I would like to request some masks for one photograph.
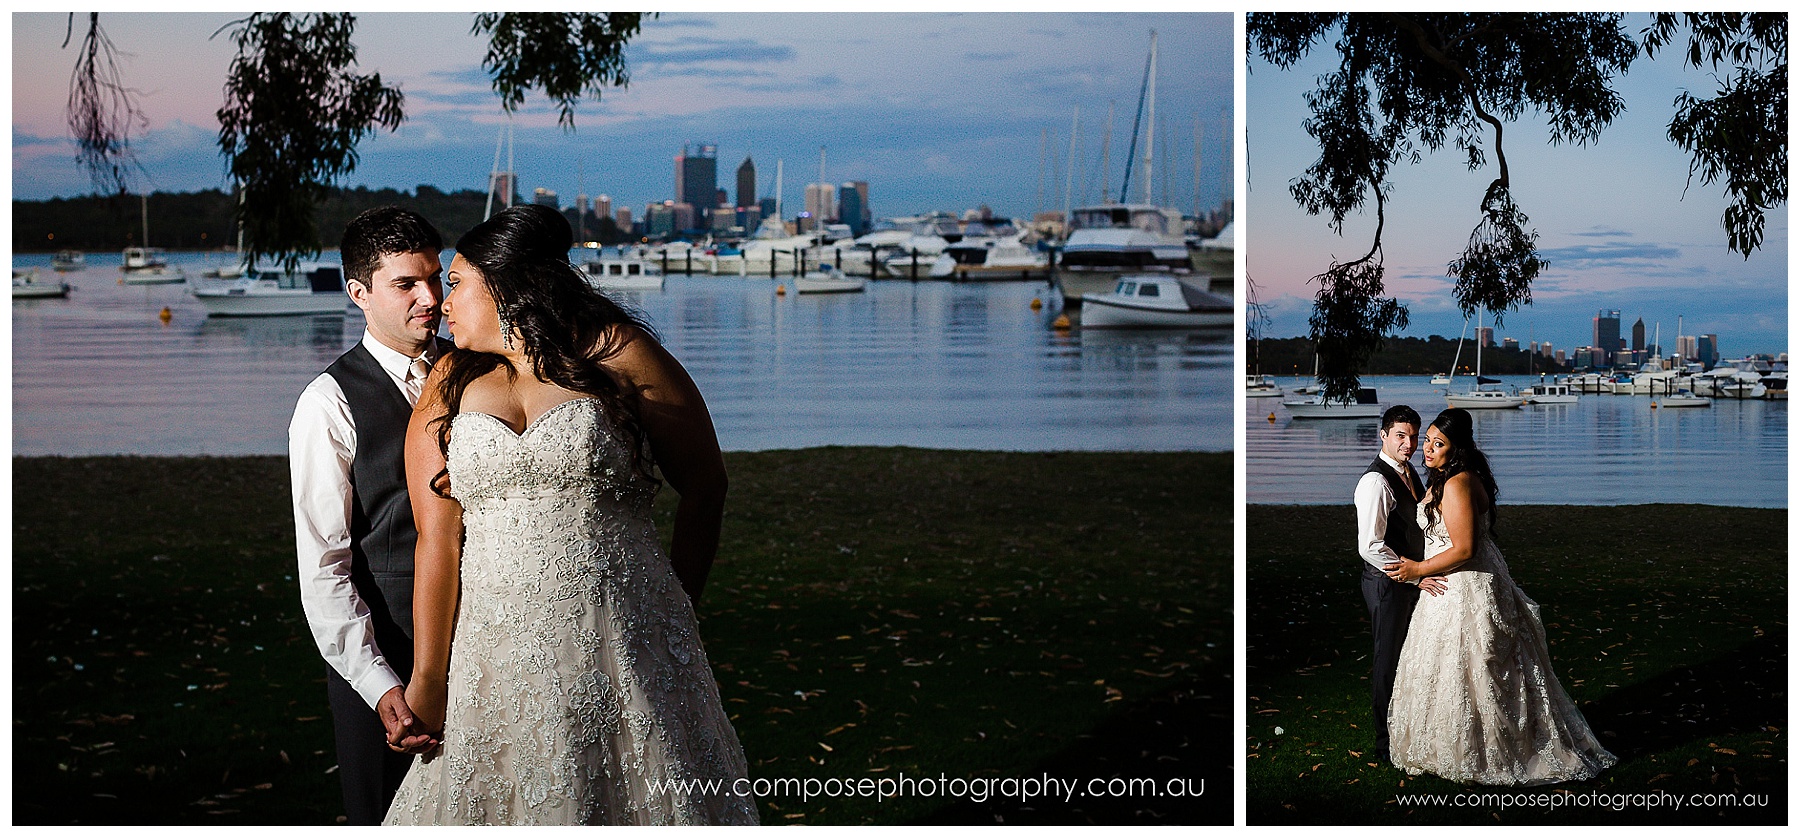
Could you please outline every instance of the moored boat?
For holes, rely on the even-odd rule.
[[[209,316],[270,316],[344,313],[350,301],[345,293],[341,266],[334,264],[304,263],[291,272],[274,268],[249,268],[238,278],[197,282],[189,291],[207,310]]]
[[[123,251],[121,269],[123,273],[123,282],[127,284],[168,284],[185,282],[187,278],[182,268],[169,265],[161,250],[156,248],[140,247],[128,247]]]
[[[60,272],[69,272],[83,269],[85,265],[85,256],[83,252],[71,249],[59,250],[53,257],[51,265],[54,270]]]
[[[1380,418],[1385,410],[1379,402],[1375,388],[1362,387],[1358,389],[1354,398],[1328,400],[1321,394],[1309,399],[1283,401],[1282,405],[1294,418],[1321,419],[1345,419]]]
[[[584,277],[592,286],[604,290],[661,290],[664,286],[664,278],[658,265],[645,259],[622,256],[601,256],[586,262],[583,266]]]
[[[1245,390],[1246,396],[1250,398],[1277,397],[1283,395],[1282,389],[1277,385],[1274,376],[1265,374],[1252,374],[1246,376]]]
[[[1579,394],[1569,383],[1560,380],[1552,382],[1540,381],[1523,394],[1525,403],[1537,405],[1558,404],[1576,404],[1579,400]]]
[[[40,277],[36,269],[22,270],[14,269],[12,281],[12,298],[17,299],[48,298],[59,298],[66,297],[71,289],[69,284],[59,279],[46,280]]]
[[[1675,393],[1663,397],[1657,402],[1652,406],[1659,405],[1666,408],[1695,407],[1706,407],[1711,405],[1710,400],[1704,397],[1697,396],[1687,389],[1681,389]]]
[[[796,293],[805,294],[834,293],[852,293],[861,292],[866,289],[866,280],[861,277],[849,276],[832,266],[826,265],[795,278],[792,281]]]
[[[1229,299],[1203,290],[1196,284],[1171,276],[1148,274],[1122,276],[1111,293],[1085,295],[1081,319],[1082,328],[1196,328],[1230,326],[1234,324],[1235,307]]]

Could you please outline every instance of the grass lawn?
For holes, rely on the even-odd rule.
[[[1591,782],[1518,790],[1546,796],[1460,807],[1401,800],[1401,795],[1507,791],[1461,785],[1427,775],[1413,779],[1373,757],[1368,684],[1372,641],[1358,583],[1354,511],[1348,506],[1252,506],[1248,508],[1247,771],[1249,823],[1776,824],[1786,823],[1787,510],[1668,505],[1612,507],[1501,506],[1500,544],[1516,582],[1541,606],[1557,674],[1605,745],[1621,762]]]
[[[1046,777],[1078,780],[1155,780],[1158,792],[1073,797],[761,797],[764,823],[1229,823],[1231,818],[1231,460],[1228,454],[1020,454],[877,448],[828,448],[726,455],[733,482],[721,555],[701,605],[702,635],[755,778],[928,778],[962,783]],[[14,458],[13,657],[13,816],[15,823],[328,824],[341,813],[322,667],[298,606],[285,458],[103,458]],[[674,500],[666,491],[658,504],[665,535]]]

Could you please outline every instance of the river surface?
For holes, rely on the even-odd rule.
[[[1473,411],[1476,442],[1489,459],[1504,503],[1608,505],[1655,503],[1688,503],[1786,509],[1788,402],[1715,400],[1708,408],[1652,408],[1654,396],[1583,395],[1576,404]],[[1354,485],[1380,448],[1379,420],[1293,419],[1276,398],[1252,398],[1246,413],[1246,493],[1250,503],[1350,504]],[[1376,387],[1382,405],[1409,404],[1427,424],[1446,407],[1444,385],[1430,385],[1428,376],[1364,376],[1362,385]],[[1506,387],[1529,387],[1537,377],[1498,376]],[[1279,376],[1276,382],[1289,392],[1302,381]],[[1415,455],[1414,464],[1423,473],[1422,459]]]
[[[761,450],[837,445],[893,445],[980,450],[1221,451],[1232,448],[1232,330],[1112,332],[1052,329],[1059,298],[1044,282],[872,281],[862,294],[777,296],[775,279],[674,275],[661,291],[622,295],[642,310],[698,384],[726,450]],[[347,303],[345,315],[255,318],[210,318],[183,285],[119,285],[116,253],[89,253],[87,269],[61,275],[76,287],[68,299],[13,301],[13,450],[16,455],[224,455],[285,454],[287,425],[299,391],[364,332],[362,313]],[[172,253],[191,277],[220,258]],[[13,262],[48,275],[49,255],[20,255]]]

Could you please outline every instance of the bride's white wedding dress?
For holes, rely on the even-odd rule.
[[[461,588],[450,659],[443,747],[415,761],[387,815],[387,823],[628,824],[756,823],[754,801],[731,793],[732,780],[748,776],[744,754],[726,714],[697,630],[694,612],[663,550],[649,511],[655,488],[634,471],[632,455],[598,399],[578,398],[552,408],[518,435],[496,417],[466,411],[454,417],[447,459],[453,496],[462,504],[465,539],[461,562]],[[716,781],[723,787],[709,793],[693,781]]]
[[[1478,513],[1475,528],[1480,535],[1473,557],[1447,578],[1448,591],[1440,596],[1421,595],[1408,628],[1389,708],[1391,762],[1411,775],[1428,772],[1454,781],[1490,785],[1533,785],[1589,779],[1618,761],[1603,748],[1553,672],[1538,606],[1514,583],[1502,555],[1488,533],[1486,515]],[[1452,546],[1442,521],[1430,523],[1423,503],[1418,508],[1419,523],[1425,534],[1427,558]]]

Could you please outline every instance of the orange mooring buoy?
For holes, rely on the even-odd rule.
[[[1273,411],[1267,416],[1267,421],[1273,424],[1276,420],[1276,415]]]
[[[1052,323],[1053,328],[1059,330],[1068,330],[1071,326],[1071,322],[1066,314],[1061,314]]]
[[[166,306],[161,309],[158,316],[159,320],[165,324],[169,323],[172,319],[172,311]]]
[[[776,291],[777,296],[785,296],[785,286],[782,284],[778,284]]]
[[[1041,299],[1034,297],[1030,304],[1031,310],[1036,311],[1041,309],[1043,305]]]

